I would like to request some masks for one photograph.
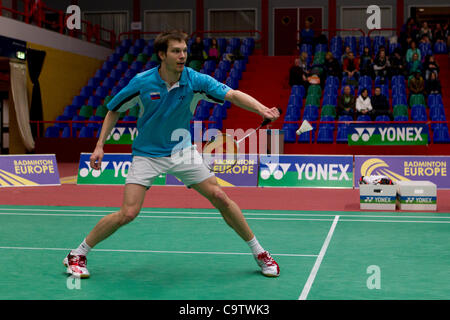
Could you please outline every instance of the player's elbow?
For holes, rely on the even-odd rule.
[[[234,104],[236,104],[236,100],[237,101],[240,94],[242,94],[242,92],[238,90],[237,90],[232,89],[228,91],[225,97],[225,101],[226,100]]]

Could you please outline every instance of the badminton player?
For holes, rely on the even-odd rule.
[[[126,179],[122,205],[119,211],[103,217],[90,232],[78,247],[70,252],[63,261],[68,273],[76,277],[89,278],[86,257],[90,250],[121,227],[133,221],[140,212],[146,192],[151,186],[154,179],[163,173],[169,173],[177,177],[187,186],[195,190],[208,199],[220,212],[227,224],[248,244],[263,275],[271,277],[279,277],[280,270],[278,265],[268,252],[261,246],[248,225],[238,205],[230,199],[218,184],[215,176],[204,164],[200,155],[191,143],[191,139],[184,139],[180,149],[179,138],[173,139],[173,133],[179,128],[190,131],[190,122],[199,99],[222,104],[227,101],[247,110],[258,114],[267,119],[276,120],[280,115],[277,108],[268,108],[247,94],[234,90],[210,77],[185,66],[187,55],[187,38],[185,34],[175,31],[159,34],[154,43],[154,47],[161,62],[160,66],[138,74],[106,105],[109,110],[104,120],[97,145],[90,158],[90,167],[99,171],[104,153],[103,148],[105,141],[118,120],[121,113],[138,104],[140,109],[137,127],[139,134],[134,141],[132,147],[133,160]],[[176,147],[183,152],[174,153]]]

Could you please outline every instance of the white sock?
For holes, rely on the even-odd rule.
[[[72,254],[77,255],[82,255],[86,256],[89,252],[91,249],[92,248],[88,246],[86,242],[86,239],[83,240],[83,241],[77,249],[73,250],[72,249]]]
[[[254,238],[249,241],[247,241],[247,243],[252,251],[253,255],[257,256],[261,253],[265,251],[259,243],[255,236]]]

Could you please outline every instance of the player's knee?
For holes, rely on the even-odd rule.
[[[131,222],[136,218],[139,213],[140,210],[138,208],[130,207],[125,207],[127,208],[122,208],[119,213],[120,221],[119,219],[119,224],[121,225],[125,225]]]
[[[215,188],[213,192],[211,193],[211,197],[210,199],[214,206],[215,205],[217,207],[225,207],[229,205],[230,204],[230,200],[224,191],[220,188]]]

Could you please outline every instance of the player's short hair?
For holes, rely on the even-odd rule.
[[[154,50],[157,56],[158,60],[159,61],[160,61],[159,52],[163,51],[161,52],[167,53],[168,45],[169,41],[171,40],[175,40],[181,42],[185,42],[187,45],[188,35],[181,31],[177,30],[171,30],[173,31],[164,32],[159,34],[156,38],[154,42]]]

